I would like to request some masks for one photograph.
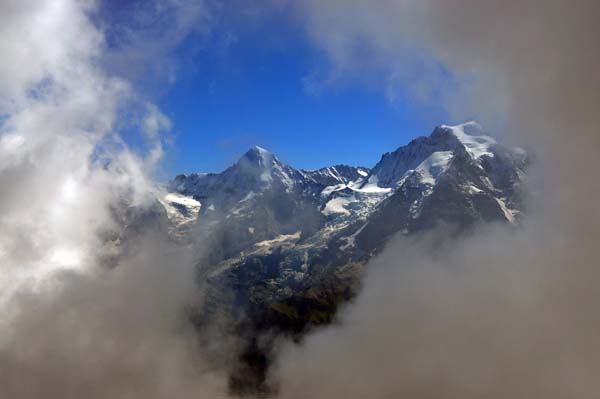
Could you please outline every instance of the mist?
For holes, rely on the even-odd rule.
[[[347,398],[386,397],[451,398],[564,398],[596,396],[600,389],[596,376],[600,363],[597,305],[599,273],[596,248],[600,235],[600,185],[594,175],[600,168],[600,135],[595,114],[599,103],[600,83],[596,71],[600,53],[595,42],[600,33],[594,18],[600,11],[597,2],[526,1],[513,3],[462,1],[434,2],[387,1],[378,3],[312,2],[304,11],[314,42],[328,53],[337,79],[364,70],[364,63],[353,54],[357,42],[369,48],[377,62],[367,68],[372,73],[386,72],[409,80],[423,77],[403,60],[417,49],[470,82],[460,97],[443,90],[440,98],[457,118],[475,114],[488,125],[499,127],[511,141],[534,149],[536,158],[528,179],[530,193],[524,225],[515,230],[500,226],[485,227],[468,237],[440,245],[439,235],[407,240],[398,238],[368,267],[368,278],[356,303],[347,307],[336,326],[313,334],[300,345],[283,347],[277,374],[282,397]],[[384,79],[381,90],[390,89]]]
[[[465,237],[446,241],[441,232],[407,239],[398,236],[368,267],[361,295],[342,310],[336,322],[305,337],[300,344],[281,341],[271,381],[280,398],[468,398],[595,397],[600,390],[597,375],[600,368],[600,319],[595,302],[600,292],[597,247],[600,237],[600,180],[594,175],[600,168],[600,136],[596,114],[600,102],[598,2],[594,1],[402,1],[308,1],[288,3],[313,45],[328,58],[327,75],[310,75],[307,81],[312,89],[364,78],[392,102],[399,90],[408,90],[417,101],[441,102],[457,121],[475,117],[511,142],[534,150],[536,160],[529,173],[529,198],[523,226],[488,225]],[[160,189],[153,180],[161,164],[172,123],[153,102],[137,90],[136,84],[146,72],[156,79],[177,80],[174,46],[191,32],[206,32],[211,18],[203,2],[169,1],[175,20],[171,31],[133,33],[116,50],[108,47],[104,30],[89,19],[99,4],[93,1],[64,0],[49,2],[7,0],[1,3],[0,50],[0,279],[0,385],[3,397],[48,398],[227,398],[227,368],[232,366],[232,351],[204,347],[186,309],[202,301],[202,291],[195,281],[198,254],[176,243],[158,230],[133,236],[123,224],[119,206],[151,212]],[[144,150],[134,152],[118,132],[124,126],[134,127]],[[211,341],[226,348],[235,347],[234,338],[215,335]],[[448,86],[439,74],[451,73],[460,84]],[[148,71],[148,60],[165,57]],[[152,47],[148,42],[157,37],[165,38]]]
[[[165,398],[215,398],[225,394],[225,376],[207,362],[186,309],[197,303],[202,294],[195,282],[195,254],[171,241],[163,231],[149,228],[140,234],[132,225],[131,213],[150,214],[161,190],[152,179],[163,155],[164,140],[172,124],[156,105],[141,96],[132,83],[109,69],[103,59],[109,52],[103,32],[89,20],[96,2],[67,0],[43,2],[18,0],[1,2],[0,52],[3,60],[0,70],[0,275],[0,395],[4,398]],[[117,129],[129,126],[139,135],[143,150],[134,152],[120,136]]]

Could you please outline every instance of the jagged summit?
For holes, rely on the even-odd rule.
[[[497,144],[495,139],[486,134],[483,128],[476,122],[470,121],[456,126],[442,125],[436,127],[430,135],[416,138],[404,146],[399,147],[395,151],[383,154],[382,158],[373,168],[362,185],[375,184],[380,187],[396,187],[411,173],[416,170],[420,171],[426,181],[432,182],[432,174],[437,175],[446,170],[453,158],[457,155],[466,155],[478,162],[480,158],[486,157],[490,158],[494,157],[493,147]]]
[[[226,213],[230,219],[239,218],[248,219],[249,214],[257,215],[268,208],[287,226],[289,215],[305,212],[305,218],[319,225],[321,217],[336,223],[364,217],[384,203],[389,204],[388,197],[400,198],[401,202],[411,204],[401,220],[401,229],[420,229],[416,220],[437,210],[430,202],[437,198],[452,195],[465,200],[460,206],[463,212],[462,219],[497,218],[513,221],[518,202],[517,195],[526,156],[499,144],[476,122],[470,121],[456,126],[440,125],[428,136],[419,137],[391,152],[385,153],[372,169],[342,165],[330,166],[315,170],[299,170],[283,163],[271,152],[260,146],[253,146],[240,157],[238,161],[221,173],[184,175],[177,176],[169,185],[169,191],[194,198],[204,204],[200,215],[213,209]],[[487,196],[491,201],[474,203],[474,196]],[[267,206],[263,200],[274,201]],[[257,226],[247,226],[255,231]],[[256,210],[256,206],[262,207],[260,212]]]
[[[272,154],[268,150],[262,147],[257,145],[253,145],[248,151],[248,152],[252,152],[265,153]]]
[[[493,157],[494,155],[490,148],[497,143],[495,139],[488,135],[478,123],[473,121],[471,121],[455,126],[442,125],[435,129],[436,131],[440,130],[448,133],[458,140],[468,153],[475,158],[479,158],[483,156]]]
[[[449,125],[443,124],[436,127],[436,128],[449,129],[456,129],[458,128],[462,129],[469,130],[469,134],[474,135],[482,135],[486,134],[484,129],[476,120],[472,120],[456,125]]]
[[[326,167],[312,171],[298,170],[280,161],[273,153],[261,146],[254,145],[245,152],[236,162],[221,173],[178,175],[168,186],[169,190],[190,196],[206,198],[218,196],[225,196],[225,192],[229,193],[228,200],[239,197],[244,198],[251,193],[258,193],[267,190],[281,191],[290,193],[295,191],[310,196],[318,195],[324,187],[337,184],[347,184],[367,175],[369,168],[340,165]]]
[[[258,179],[259,184],[270,184],[274,179],[273,173],[290,167],[280,162],[270,151],[258,146],[253,146],[231,167],[223,173],[236,174],[240,174],[244,176],[248,179]]]
[[[464,130],[465,133],[474,136],[478,136],[487,135],[484,129],[477,121],[471,120],[455,126],[442,124],[436,128],[447,129],[451,130],[460,129]]]
[[[274,161],[279,161],[272,153],[265,149],[259,146],[255,145],[248,150],[238,161],[239,162],[249,161],[251,163],[263,168],[269,167],[270,164]]]

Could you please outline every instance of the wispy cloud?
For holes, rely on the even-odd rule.
[[[600,81],[595,78],[600,52],[595,43],[599,33],[594,17],[600,10],[597,2],[583,1],[576,6],[558,1],[489,2],[459,1],[397,1],[367,2],[318,1],[306,3],[307,26],[316,44],[325,50],[337,71],[381,73],[379,68],[362,68],[351,50],[357,38],[384,64],[406,68],[399,60],[410,56],[412,49],[423,49],[446,68],[471,80],[467,91],[444,99],[447,106],[459,113],[477,114],[491,122],[501,120],[508,127],[504,135],[533,147],[538,157],[528,180],[532,192],[523,229],[509,232],[494,226],[440,248],[438,240],[425,237],[409,243],[398,239],[375,261],[361,297],[341,316],[341,324],[310,336],[302,346],[288,348],[280,362],[282,397],[347,398],[437,397],[464,398],[497,397],[524,398],[532,397],[565,398],[595,395],[599,388],[596,375],[600,359],[597,310],[597,243],[600,236],[600,184],[588,174],[600,168],[600,141],[595,113],[600,100]],[[414,75],[409,64],[405,81]],[[436,79],[425,80],[435,88]],[[392,78],[395,68],[387,72]]]
[[[224,392],[222,377],[209,371],[198,350],[197,337],[184,313],[185,306],[197,301],[198,289],[193,282],[195,266],[190,254],[158,233],[130,237],[122,220],[129,205],[141,212],[152,212],[156,187],[150,176],[162,153],[162,138],[171,123],[155,105],[144,100],[129,81],[105,68],[104,58],[110,53],[103,34],[90,19],[96,2],[65,0],[48,2],[18,1],[1,2],[0,53],[3,60],[0,70],[0,181],[0,332],[0,383],[3,397],[94,398],[157,397],[216,397]],[[135,155],[115,130],[124,117],[148,144],[149,152]],[[138,37],[127,44],[128,53],[146,54],[146,49],[136,49],[144,41]],[[177,32],[187,30],[187,14],[179,15]],[[158,46],[151,55],[159,58],[164,47]]]

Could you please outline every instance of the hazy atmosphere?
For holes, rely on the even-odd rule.
[[[164,1],[64,0],[0,0],[0,320],[0,398],[403,398],[555,398],[594,397],[600,393],[600,317],[596,311],[600,276],[596,251],[600,231],[600,133],[596,116],[600,101],[599,3],[595,1],[341,0],[168,0]]]

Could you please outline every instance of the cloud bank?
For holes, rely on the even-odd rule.
[[[439,100],[458,116],[479,114],[486,125],[501,126],[514,141],[534,147],[539,161],[530,178],[534,186],[526,225],[517,231],[491,226],[475,236],[440,246],[436,236],[409,242],[398,240],[372,264],[362,296],[341,315],[341,324],[309,336],[301,346],[283,345],[275,379],[281,398],[313,397],[550,398],[594,397],[600,389],[596,376],[600,364],[599,319],[594,305],[598,294],[597,245],[600,229],[600,181],[593,176],[600,168],[600,139],[596,117],[600,96],[597,2],[582,0],[572,4],[561,1],[484,2],[463,0],[433,1],[308,1],[293,4],[313,43],[331,60],[331,79],[366,77],[380,83],[391,99],[399,87],[409,87],[417,98]],[[157,107],[140,99],[126,73],[107,73],[122,57],[108,48],[102,29],[89,21],[98,4],[91,1],[64,0],[48,2],[8,0],[1,3],[0,54],[0,226],[0,385],[6,397],[91,398],[145,397],[217,398],[225,395],[225,380],[203,353],[183,311],[200,294],[193,284],[193,256],[157,234],[132,238],[123,251],[125,233],[115,208],[123,203],[152,209],[152,171],[162,155],[162,135],[171,125]],[[180,22],[165,47],[134,51],[151,33],[133,34],[122,46],[136,61],[156,58],[197,26],[186,17],[205,15],[199,2],[195,13],[173,13]],[[143,155],[132,152],[114,130],[131,108],[139,110],[130,122],[138,127],[150,149]],[[458,94],[444,85],[439,65],[466,83]],[[174,70],[167,63],[158,74]]]
[[[436,237],[425,237],[409,242],[397,240],[372,265],[362,296],[341,315],[341,325],[314,334],[301,345],[284,348],[278,375],[282,397],[347,398],[440,398],[564,398],[596,396],[600,389],[596,376],[600,365],[597,303],[599,279],[597,245],[600,235],[600,182],[592,176],[600,168],[600,134],[595,114],[600,100],[600,83],[596,72],[600,51],[595,43],[600,33],[594,18],[600,11],[598,2],[526,1],[521,2],[437,1],[311,2],[303,11],[313,42],[327,53],[336,72],[382,73],[378,65],[386,65],[388,76],[403,74],[403,79],[418,79],[414,68],[407,68],[403,58],[422,50],[459,76],[469,77],[465,96],[441,97],[457,115],[477,113],[486,123],[504,127],[510,139],[534,148],[538,160],[530,175],[532,190],[525,225],[517,231],[496,227],[486,228],[473,236],[440,246]],[[362,69],[365,63],[355,58],[357,42],[379,61],[377,68]]]
[[[12,0],[1,2],[0,51],[3,60],[0,70],[0,290],[0,396],[7,398],[165,398],[215,398],[225,394],[224,377],[209,366],[202,353],[185,309],[197,301],[200,294],[194,283],[194,260],[191,253],[171,243],[158,229],[145,234],[133,234],[130,212],[152,212],[156,187],[150,176],[161,158],[163,135],[171,124],[156,106],[143,100],[129,82],[106,71],[104,58],[109,51],[103,33],[89,18],[96,9],[96,2],[73,0],[46,1]],[[126,124],[136,127],[148,150],[144,155],[131,151],[115,129]]]

